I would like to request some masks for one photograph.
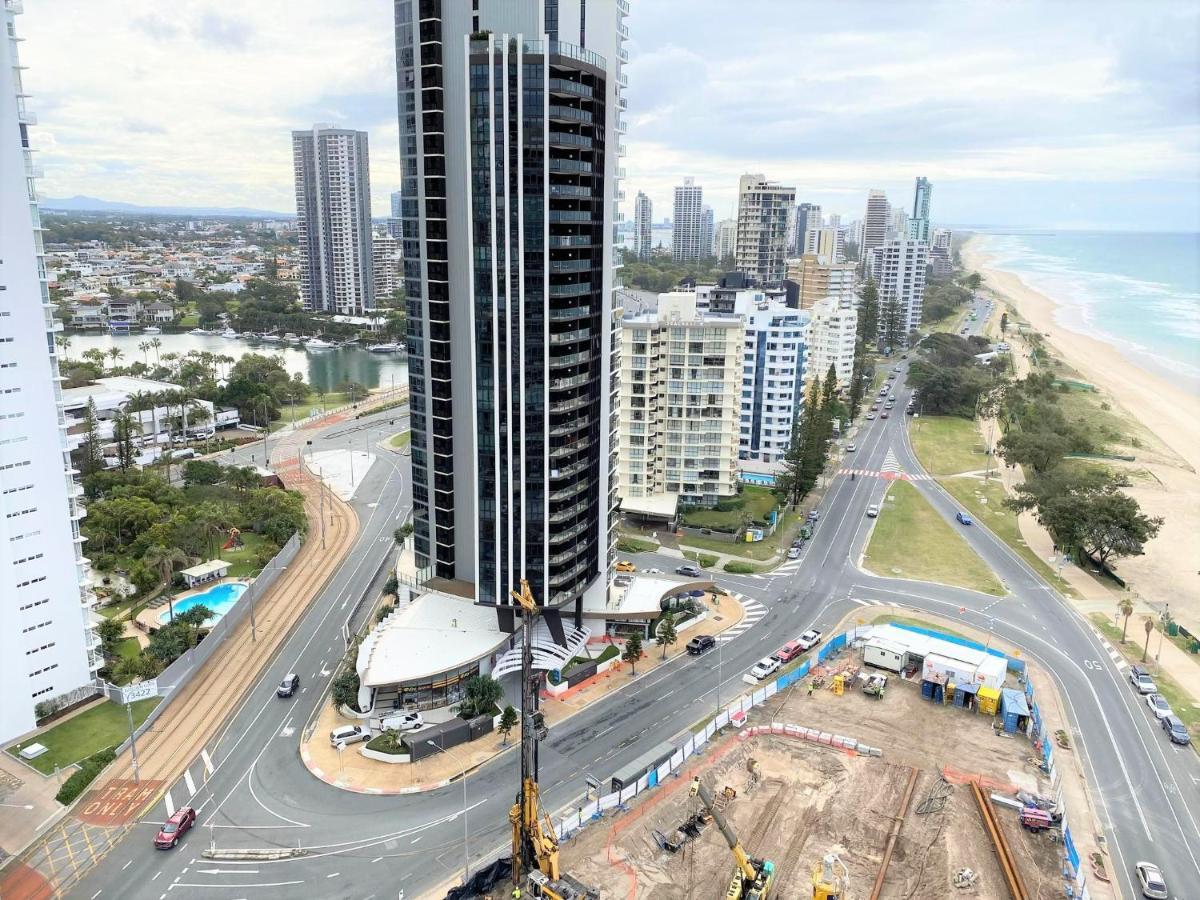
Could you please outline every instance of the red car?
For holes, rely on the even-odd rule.
[[[154,841],[155,847],[159,849],[172,849],[180,839],[196,822],[196,813],[193,808],[184,806],[171,815],[156,835]]]
[[[881,418],[885,419],[889,418],[889,412],[885,410],[881,414]]]

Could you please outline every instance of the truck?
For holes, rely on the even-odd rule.
[[[821,631],[816,629],[810,629],[801,634],[797,640],[801,650],[805,651],[809,650],[818,645],[821,641],[823,636]]]

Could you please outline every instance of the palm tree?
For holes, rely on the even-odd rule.
[[[147,341],[143,341],[138,344],[138,348],[143,354],[144,358],[144,362],[148,365],[148,351],[152,345]]]
[[[163,583],[163,589],[168,600],[170,619],[174,621],[173,604],[173,596],[171,590],[171,580],[176,566],[186,564],[190,558],[179,548],[160,545],[153,545],[148,548],[143,557],[143,564],[156,571]]]
[[[1119,602],[1118,607],[1120,614],[1124,616],[1124,625],[1121,642],[1125,644],[1129,618],[1131,617],[1134,611],[1134,606],[1131,598],[1127,596],[1123,596]]]
[[[123,351],[116,347],[112,347],[107,351],[107,355],[112,359],[114,369],[116,367],[116,363],[124,356]]]
[[[150,346],[155,349],[156,355],[156,362],[160,362],[158,363],[161,364],[159,356],[159,349],[161,346],[161,340],[157,337],[153,337],[149,342]]]
[[[105,360],[107,356],[107,352],[96,348],[92,348],[84,351],[81,355],[84,360],[90,362],[103,369]]]
[[[199,525],[204,533],[208,552],[213,555],[213,538],[223,533],[224,529],[233,524],[233,514],[226,504],[207,502],[200,505],[193,516],[193,521]],[[215,548],[216,558],[220,559],[220,543]]]
[[[70,338],[64,334],[59,334],[55,336],[55,343],[62,352],[64,361],[69,362],[69,359],[66,354],[71,344]]]
[[[1147,660],[1149,639],[1155,627],[1152,615],[1145,615],[1144,620],[1145,642],[1142,659],[1143,664]]]

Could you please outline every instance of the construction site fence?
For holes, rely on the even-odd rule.
[[[204,639],[165,668],[157,678],[159,696],[163,698],[134,733],[135,738],[148,731],[181,690],[212,656],[231,633],[250,616],[251,610],[260,598],[274,583],[296,556],[301,546],[301,540],[298,532],[290,538],[226,613],[215,624]],[[118,755],[128,747],[130,739],[126,738],[117,749]]]

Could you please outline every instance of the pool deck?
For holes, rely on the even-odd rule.
[[[168,607],[165,597],[161,597],[150,606],[138,613],[134,621],[138,630],[146,633],[159,628],[164,624],[158,618]],[[212,589],[225,584],[240,584],[248,585],[254,582],[253,578],[242,578],[226,577],[208,582],[191,589],[182,592],[176,595],[173,602],[177,604],[190,597],[205,593]]]

